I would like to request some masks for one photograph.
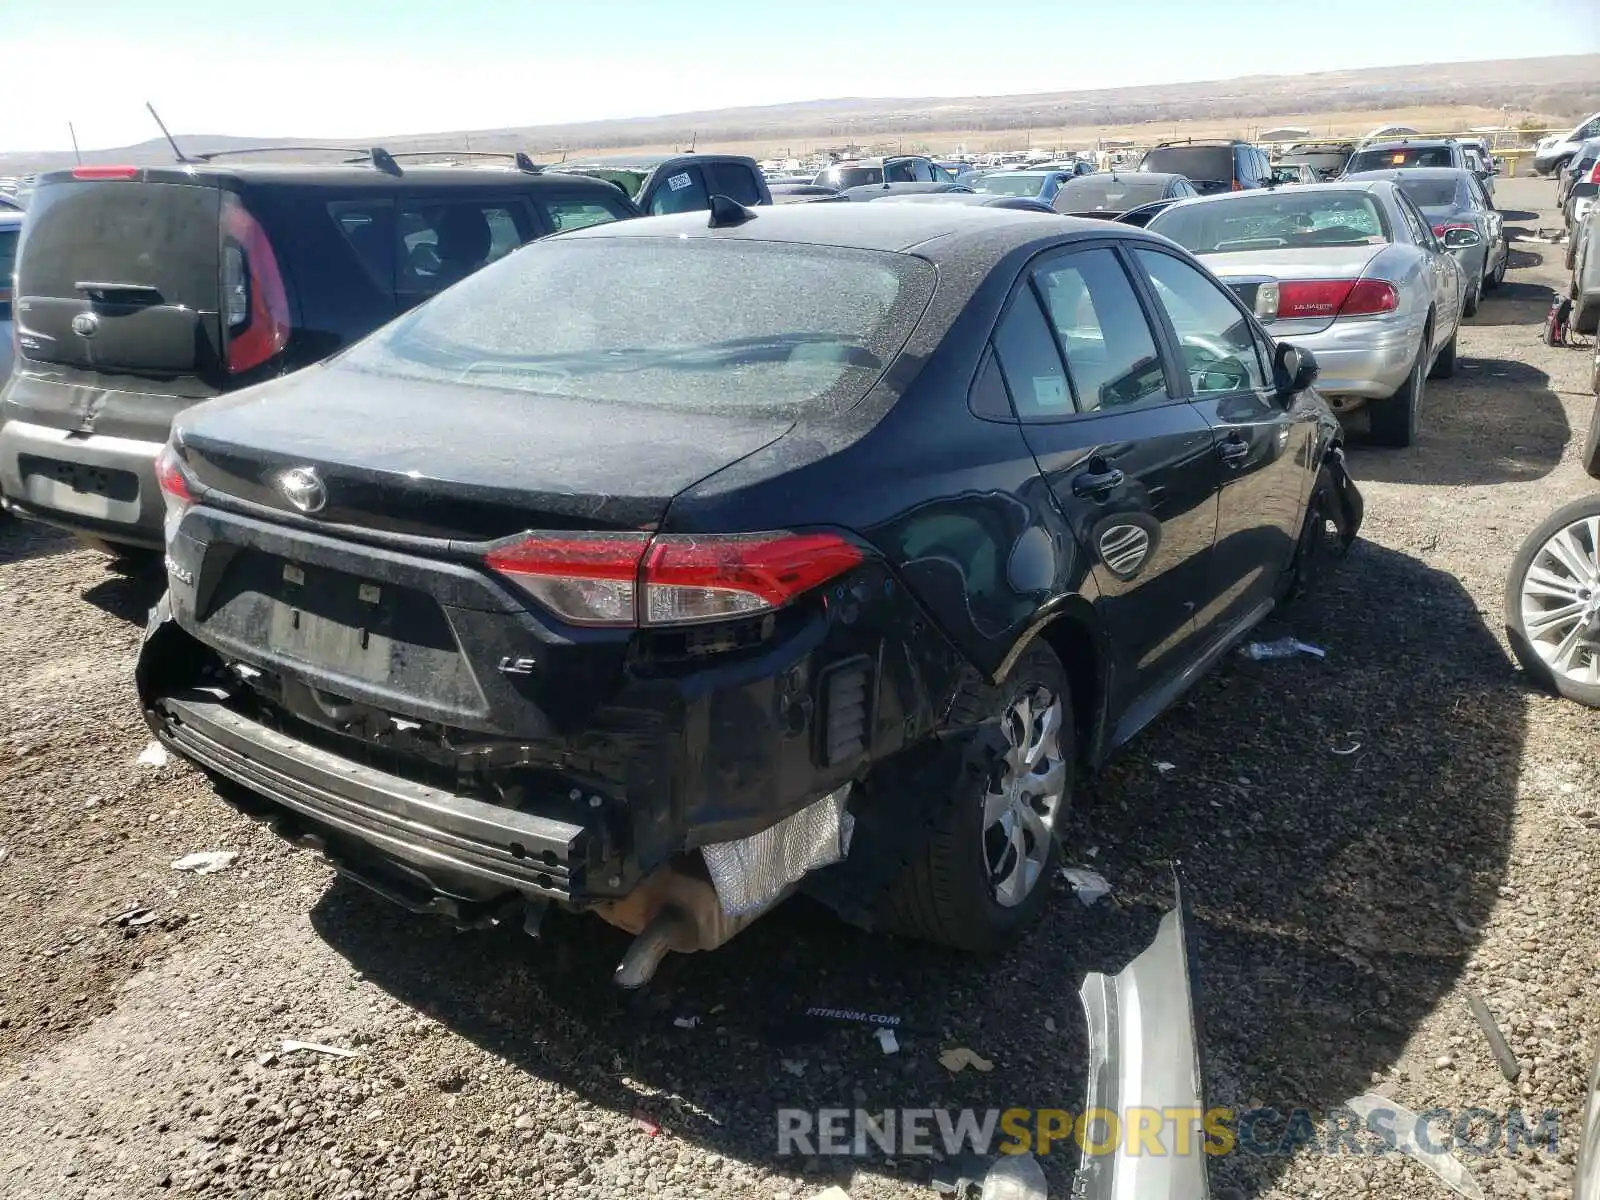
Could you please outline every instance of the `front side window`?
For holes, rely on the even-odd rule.
[[[900,352],[932,294],[936,272],[926,261],[903,254],[734,240],[577,236],[541,241],[480,273],[362,341],[335,361],[337,366],[373,374],[524,394],[530,407],[547,398],[718,412],[795,413],[819,400],[841,407],[859,400]]]
[[[1188,263],[1169,254],[1139,248],[1136,253],[1152,281],[1158,300],[1176,332],[1190,386],[1197,395],[1265,388],[1266,372],[1250,320],[1225,290]]]
[[[1069,375],[1080,412],[1166,402],[1166,378],[1151,330],[1131,284],[1113,250],[1095,249],[1072,254],[1042,267],[1035,274],[1035,281],[1067,360]]]
[[[553,232],[562,232],[626,218],[627,214],[621,206],[598,200],[559,199],[537,201]]]
[[[909,160],[886,164],[883,170],[884,181],[891,183],[916,182],[915,164]]]
[[[431,293],[448,287],[515,249],[532,235],[525,216],[505,204],[455,200],[444,202],[415,201],[405,203],[400,210],[401,257],[399,264],[399,283],[402,291]]]

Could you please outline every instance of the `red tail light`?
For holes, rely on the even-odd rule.
[[[491,552],[484,561],[488,567],[512,580],[563,619],[575,624],[607,626],[677,625],[719,620],[774,610],[861,563],[861,550],[834,534],[775,532],[728,536],[621,534],[532,534]]]
[[[1453,230],[1473,230],[1473,226],[1465,223],[1443,223],[1432,226],[1432,231],[1436,237],[1441,239],[1445,237],[1447,233]]]
[[[1394,285],[1385,281],[1372,279],[1363,279],[1356,282],[1340,309],[1339,316],[1373,315],[1396,311],[1399,303],[1398,292]]]
[[[132,166],[76,166],[71,173],[75,180],[131,180],[137,177],[139,168]]]
[[[1308,319],[1377,314],[1397,310],[1399,294],[1392,284],[1379,280],[1363,279],[1358,281],[1340,280],[1308,280],[1284,281],[1279,284],[1277,320]]]
[[[169,443],[164,446],[156,458],[155,473],[159,488],[167,500],[181,506],[192,504],[194,499],[179,459]]]
[[[230,374],[242,373],[266,363],[285,348],[289,339],[290,325],[287,297],[279,266],[265,230],[236,197],[230,194],[226,198],[223,211],[222,304],[227,342],[227,363]]]
[[[1240,191],[1245,190],[1241,181],[1237,179],[1233,179],[1230,190],[1235,191]]]

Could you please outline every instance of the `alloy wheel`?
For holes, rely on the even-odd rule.
[[[989,882],[996,902],[1005,908],[1021,904],[1037,887],[1049,858],[1054,827],[1063,804],[1067,768],[1061,752],[1061,729],[1065,713],[1061,701],[1044,686],[1028,687],[1010,703],[1000,721],[1009,746],[984,798],[983,847]]]
[[[1521,617],[1528,641],[1551,670],[1577,684],[1600,685],[1600,516],[1586,516],[1559,530],[1536,553],[1521,583]]]

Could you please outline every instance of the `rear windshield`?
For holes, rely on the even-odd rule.
[[[1341,170],[1350,156],[1344,152],[1330,151],[1328,152],[1290,152],[1282,156],[1279,162],[1283,164],[1302,164],[1322,173]]]
[[[1181,174],[1195,182],[1211,182],[1229,184],[1234,180],[1234,158],[1232,147],[1208,147],[1187,146],[1154,149],[1147,153],[1141,165],[1141,171]]]
[[[715,411],[760,410],[792,414],[823,398],[845,405],[859,399],[903,346],[933,291],[932,265],[907,255],[776,243],[623,237],[544,241],[485,269],[353,347],[335,362],[339,368],[460,385],[622,404]]]
[[[1167,186],[1167,180],[1130,180],[1108,173],[1101,173],[1063,182],[1057,193],[1052,206],[1059,212],[1081,212],[1104,210],[1120,212],[1162,199]]]
[[[644,170],[617,168],[582,167],[584,168],[562,169],[568,173],[579,174],[612,183],[619,187],[632,199],[637,199],[639,192],[650,171]]]
[[[82,298],[79,282],[122,283],[156,288],[162,304],[214,311],[218,308],[220,236],[220,191],[211,187],[130,181],[49,183],[37,190],[29,210],[27,248],[19,265],[18,297]]]
[[[1158,215],[1146,226],[1198,254],[1328,246],[1372,245],[1390,241],[1388,228],[1379,204],[1367,193],[1334,190],[1322,186],[1282,192],[1249,192],[1218,201],[1178,205]]]
[[[985,193],[1015,196],[1034,197],[1039,195],[1046,178],[1042,175],[1015,173],[995,173],[984,177],[976,183],[975,190]]]
[[[836,167],[828,167],[816,177],[814,182],[824,184],[841,190],[853,187],[880,183],[884,182],[882,169],[878,167]]]
[[[1418,147],[1397,146],[1362,150],[1352,155],[1347,168],[1349,173],[1397,168],[1430,167],[1452,168],[1459,165],[1454,159],[1451,148],[1447,146],[1431,147]]]
[[[1401,178],[1396,184],[1418,207],[1454,207],[1457,200],[1458,187],[1456,180],[1446,179],[1429,179],[1421,180]]]

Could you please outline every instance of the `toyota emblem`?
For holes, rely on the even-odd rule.
[[[79,336],[86,339],[94,337],[99,329],[100,322],[98,316],[92,312],[81,312],[73,317],[71,323],[71,329]]]
[[[302,513],[311,514],[319,512],[326,507],[327,499],[326,488],[314,470],[310,468],[303,467],[288,470],[278,479],[278,488],[293,507]]]

